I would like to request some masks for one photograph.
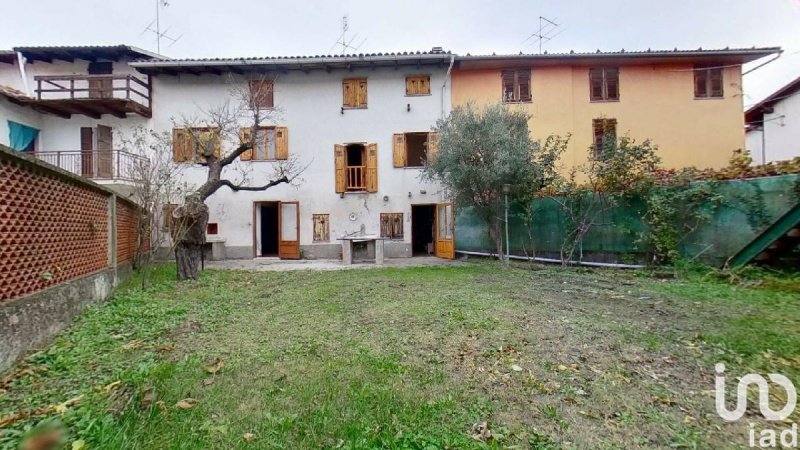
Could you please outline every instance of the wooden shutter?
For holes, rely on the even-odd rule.
[[[603,73],[602,69],[596,68],[598,69],[590,69],[590,101],[598,101],[603,100]]]
[[[287,160],[289,152],[288,147],[288,127],[275,127],[274,136],[275,134],[275,156],[277,160]]]
[[[609,100],[619,100],[619,72],[618,68],[610,68],[605,70],[605,77],[606,99]]]
[[[274,105],[274,98],[273,96],[274,84],[272,80],[250,80],[249,83],[251,106],[255,108],[272,108]]]
[[[334,157],[335,161],[335,191],[338,193],[343,193],[346,189],[346,146],[337,144],[335,147],[335,153]]]
[[[210,139],[214,139],[214,143],[213,154],[216,158],[220,158],[221,154],[222,135],[220,128],[211,128],[211,134]]]
[[[434,161],[436,156],[438,153],[440,136],[439,132],[429,132],[427,140],[427,149],[425,161],[427,165],[428,164]]]
[[[695,91],[695,97],[700,98],[707,97],[708,95],[707,85],[708,71],[705,69],[697,69],[697,67],[694,71]]]
[[[402,133],[393,134],[393,167],[405,167],[407,163],[406,154],[405,139],[405,135]]]
[[[530,85],[531,75],[530,70],[521,70],[517,72],[517,80],[519,97],[518,100],[523,102],[527,102],[532,100]]]
[[[377,192],[378,188],[378,169],[377,144],[373,143],[367,145],[366,151],[367,155],[366,162],[366,188],[367,192]]]
[[[313,242],[329,242],[329,214],[312,214],[313,222]]]
[[[380,213],[380,236],[390,238],[392,237],[392,225],[391,214],[385,213]]]
[[[502,70],[502,102],[512,102],[515,100],[514,79],[514,70]]]
[[[358,79],[357,82],[357,101],[356,106],[362,108],[367,108],[367,79]]]
[[[709,70],[709,92],[711,97],[723,97],[723,91],[722,68],[713,68]]]
[[[410,76],[406,77],[406,96],[423,95],[430,95],[430,76],[422,75],[416,76]]]
[[[251,139],[251,128],[240,128],[240,144],[250,143]],[[253,152],[252,148],[243,152],[240,156],[240,160],[252,160]]]
[[[343,82],[343,107],[355,107],[355,91],[353,81],[355,80],[348,79],[344,79]]]
[[[186,130],[181,128],[174,128],[173,131],[172,141],[173,153],[173,160],[176,162],[185,162],[191,160],[190,153],[191,146],[187,137]]]

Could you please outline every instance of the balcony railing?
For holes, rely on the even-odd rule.
[[[346,189],[349,191],[361,191],[366,190],[365,173],[365,166],[346,166]]]
[[[141,168],[145,168],[150,164],[147,158],[121,150],[71,150],[69,151],[48,151],[36,152],[35,156],[39,159],[69,172],[88,178],[99,180],[111,180],[134,181]]]
[[[36,95],[38,100],[77,100],[84,99],[103,100],[112,99],[133,101],[143,106],[149,110],[151,106],[151,91],[148,83],[132,75],[47,75],[33,77],[37,84]]]

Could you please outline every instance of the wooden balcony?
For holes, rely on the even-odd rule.
[[[366,167],[364,166],[346,166],[346,191],[366,191],[366,177],[365,179]]]
[[[35,152],[36,158],[67,171],[81,176],[95,180],[124,181],[133,182],[136,178],[137,173],[141,173],[141,169],[146,169],[150,161],[145,157],[127,152],[123,150],[70,150],[68,151],[47,151]]]
[[[132,75],[64,75],[50,76],[34,76],[36,84],[35,97],[31,98],[17,99],[21,103],[28,104],[38,111],[68,118],[73,114],[79,114],[98,119],[105,113],[124,119],[129,112],[149,119],[152,115],[151,105],[152,101],[150,84]]]

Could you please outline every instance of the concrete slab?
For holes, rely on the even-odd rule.
[[[259,258],[248,260],[205,261],[205,269],[212,269],[258,271],[280,271],[313,270],[325,271],[330,270],[364,269],[383,268],[402,268],[411,267],[444,266],[463,264],[462,262],[433,257],[412,257],[410,258],[386,258],[383,265],[379,266],[372,262],[356,263],[347,266],[340,260],[328,260],[324,259],[310,260],[281,260],[277,258]]]

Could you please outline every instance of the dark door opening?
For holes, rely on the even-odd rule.
[[[279,228],[279,221],[278,208],[279,204],[276,202],[265,202],[257,204],[259,219],[259,241],[258,256],[278,256]]]
[[[98,75],[111,75],[113,71],[113,66],[111,62],[91,62],[87,67],[88,74],[93,76],[95,76],[89,79],[89,98],[113,98],[113,79],[110,77],[103,77]]]
[[[435,205],[411,205],[412,239],[412,256],[434,255],[435,246]]]

